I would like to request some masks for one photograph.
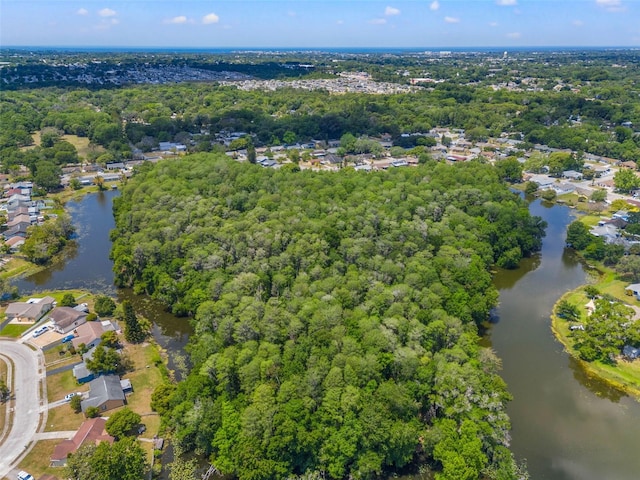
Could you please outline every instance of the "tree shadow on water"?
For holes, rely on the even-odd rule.
[[[581,364],[581,362],[572,357],[569,357],[569,366],[573,373],[574,378],[582,385],[599,397],[607,399],[615,403],[619,403],[621,399],[628,396],[625,392],[611,385],[589,373]]]

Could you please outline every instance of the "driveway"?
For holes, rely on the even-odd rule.
[[[47,408],[41,401],[40,385],[46,386],[44,359],[40,351],[35,351],[23,344],[12,341],[0,340],[0,353],[5,359],[11,359],[14,365],[13,372],[13,391],[14,405],[12,428],[2,442],[0,446],[0,479],[12,471],[14,464],[26,453],[30,443],[38,431],[39,425],[46,425]],[[44,415],[43,424],[40,423],[42,413]]]

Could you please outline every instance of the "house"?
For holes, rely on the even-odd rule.
[[[71,439],[64,440],[55,446],[54,451],[50,458],[50,465],[53,467],[61,467],[66,465],[68,455],[76,452],[79,448],[85,444],[97,444],[101,442],[106,441],[110,443],[114,443],[114,438],[105,431],[106,419],[98,417],[85,421]]]
[[[76,310],[70,307],[56,307],[51,311],[50,316],[53,323],[53,327],[58,333],[67,334],[86,322],[87,313]]]
[[[630,296],[633,295],[636,299],[640,300],[640,284],[629,284],[625,289],[625,293]]]
[[[628,345],[625,345],[622,350],[622,354],[626,359],[631,361],[640,358],[640,348],[636,348]]]
[[[102,334],[107,331],[115,331],[116,327],[109,321],[102,322],[87,322],[79,326],[74,332],[76,336],[72,340],[72,345],[76,348],[83,344],[90,349],[100,344]]]
[[[614,243],[620,236],[618,228],[613,225],[606,224],[601,226],[600,225],[592,227],[590,231],[591,234],[597,237],[602,237],[606,243]]]
[[[126,404],[125,396],[121,385],[119,375],[104,375],[90,381],[89,385],[90,387],[89,397],[81,402],[81,408],[84,413],[87,408],[92,406],[96,407],[102,412],[122,406]]]
[[[582,173],[572,170],[568,170],[563,172],[563,177],[568,179],[577,180],[581,180],[583,177]]]
[[[636,163],[633,161],[626,161],[622,162],[617,163],[620,167],[628,169],[633,170],[635,171],[637,167]]]
[[[83,384],[91,381],[95,379],[96,377],[94,373],[88,369],[85,362],[81,362],[83,363],[78,364],[73,367],[73,375],[76,380],[79,384]]]
[[[21,222],[2,233],[3,237],[4,237],[5,241],[17,236],[17,237],[26,238],[28,229],[32,224],[29,222]]]
[[[625,210],[620,210],[618,211],[612,215],[612,218],[618,218],[623,220],[626,222],[630,221],[629,220],[629,212]]]
[[[21,223],[29,223],[29,224],[33,223],[32,220],[31,216],[28,214],[18,214],[20,215],[15,215],[13,219],[9,220],[6,224],[8,228],[13,227]]]
[[[26,239],[22,237],[18,236],[16,236],[9,238],[5,243],[10,249],[13,252],[17,251],[24,244]]]
[[[7,307],[5,313],[9,321],[28,322],[35,323],[50,310],[53,308],[55,301],[52,297],[47,296],[42,298],[32,298],[24,302],[18,302],[10,303]]]

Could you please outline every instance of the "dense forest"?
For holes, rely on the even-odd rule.
[[[237,163],[215,154],[199,154],[142,168],[124,187],[114,206],[116,218],[112,254],[118,283],[163,300],[176,314],[193,314],[195,331],[189,347],[193,368],[183,383],[158,387],[152,404],[168,424],[178,449],[207,455],[218,469],[242,479],[271,479],[311,473],[332,478],[366,478],[423,464],[435,469],[439,479],[524,478],[508,449],[510,424],[504,408],[510,397],[498,373],[500,362],[491,350],[478,346],[478,327],[498,300],[489,269],[495,264],[511,265],[540,248],[545,225],[539,218],[530,216],[526,204],[502,183],[493,167],[475,162],[450,166],[431,162],[418,168],[366,173],[345,169],[338,174],[300,171],[296,168],[269,169]]]
[[[404,146],[402,133],[427,133],[433,127],[464,128],[466,138],[473,142],[507,134],[519,140],[524,138],[523,151],[537,143],[625,160],[640,161],[640,137],[625,122],[640,125],[640,104],[632,86],[610,82],[582,85],[579,91],[521,91],[495,90],[490,87],[459,85],[448,81],[414,93],[371,95],[352,93],[335,95],[323,90],[308,91],[284,88],[274,91],[242,91],[233,86],[210,84],[189,84],[127,87],[101,90],[49,88],[0,92],[0,121],[4,127],[0,135],[0,151],[5,172],[17,164],[27,165],[36,173],[38,162],[54,166],[79,160],[77,154],[64,142],[25,151],[22,147],[33,144],[32,134],[42,129],[85,137],[108,151],[102,162],[131,158],[135,147],[145,153],[157,147],[159,141],[178,141],[187,143],[191,151],[210,151],[219,146],[216,136],[219,132],[244,132],[252,136],[256,146],[319,140],[338,139],[346,133],[374,136],[390,134],[396,145]],[[104,150],[96,149],[92,161],[104,154]]]

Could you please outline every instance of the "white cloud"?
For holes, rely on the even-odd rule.
[[[187,22],[188,20],[186,16],[182,15],[181,16],[177,16],[167,20],[165,20],[165,23],[172,24],[183,24]]]
[[[116,15],[117,13],[116,11],[108,8],[104,8],[98,12],[99,15],[103,17],[111,17]]]
[[[89,12],[88,10],[84,8],[80,8],[76,13],[78,15],[85,16],[89,14]]]
[[[205,15],[202,19],[202,23],[205,24],[214,24],[219,22],[219,16],[214,13],[212,13]]]
[[[581,20],[574,20],[572,23],[573,26],[580,27],[584,25],[584,22]]]
[[[511,39],[517,39],[521,38],[521,33],[519,32],[510,32],[512,33],[507,33],[506,36]]]
[[[430,10],[435,11],[437,11],[440,7],[440,3],[436,0],[435,0],[429,5]]]
[[[389,6],[388,5],[385,9],[385,13],[384,11],[385,16],[395,16],[400,14],[401,13],[399,9]]]
[[[287,14],[290,17],[296,17],[297,15],[295,11],[288,11]]]
[[[496,0],[496,4],[500,6],[513,6],[517,5],[517,0]]]
[[[460,19],[456,17],[445,16],[444,21],[447,23],[459,23],[460,21]]]
[[[344,24],[344,21],[340,19],[336,21],[337,26],[338,25],[340,25]]]
[[[116,25],[120,23],[118,19],[114,18],[113,17],[110,21],[110,22],[112,25]]]
[[[387,23],[387,20],[383,18],[377,18],[369,21],[370,24],[377,25],[382,25]]]
[[[490,22],[489,25],[491,27],[497,27],[499,25],[498,22],[492,21],[494,22]]]
[[[621,0],[596,0],[596,4],[610,12],[620,12],[625,11],[625,7],[623,5]]]

